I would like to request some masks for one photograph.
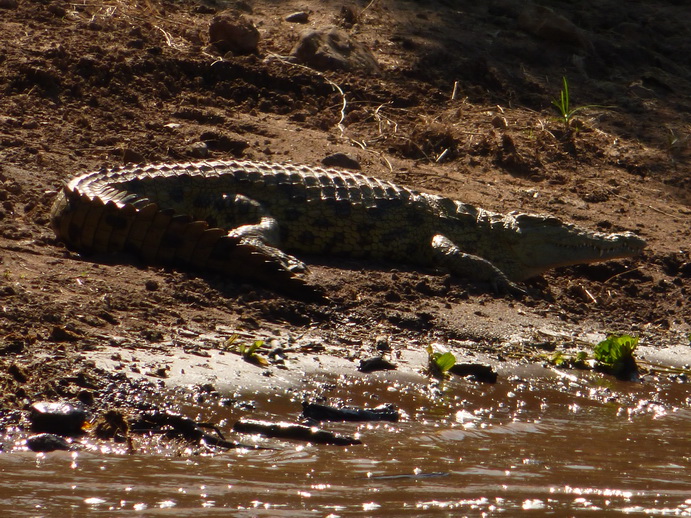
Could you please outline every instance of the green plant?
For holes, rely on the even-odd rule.
[[[235,346],[236,350],[243,358],[246,361],[253,364],[264,367],[269,365],[268,360],[258,354],[258,351],[263,347],[265,342],[262,340],[256,340],[250,345],[243,343],[239,343]],[[237,341],[238,335],[234,334],[226,341],[226,345],[231,346]]]
[[[426,350],[428,354],[428,364],[430,372],[434,375],[441,376],[447,376],[448,372],[456,363],[456,357],[450,352],[442,353],[435,351],[431,344],[429,345]]]
[[[595,346],[593,352],[596,362],[596,367],[600,370],[613,374],[621,379],[631,379],[639,372],[633,354],[637,347],[639,338],[628,335],[610,335],[606,339]]]
[[[563,122],[564,126],[567,131],[571,129],[574,118],[577,113],[585,109],[595,107],[594,105],[580,106],[575,108],[571,108],[571,102],[568,82],[565,76],[563,79],[563,87],[558,98],[552,100],[552,104],[556,107],[559,113],[559,120]]]

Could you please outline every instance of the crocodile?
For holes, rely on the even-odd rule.
[[[187,163],[123,166],[90,172],[74,178],[61,189],[51,211],[51,222],[58,239],[79,252],[97,254],[128,252],[138,255],[146,264],[179,264],[226,273],[246,280],[262,282],[280,290],[310,291],[304,275],[307,266],[294,255],[327,255],[379,260],[430,267],[442,266],[453,275],[491,283],[496,289],[523,292],[518,283],[555,267],[635,256],[644,248],[646,242],[632,232],[604,233],[591,231],[550,216],[514,212],[501,214],[438,195],[421,192],[352,171],[300,165],[240,160],[222,160]]]

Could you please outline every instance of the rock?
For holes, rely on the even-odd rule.
[[[86,412],[82,407],[65,402],[38,402],[31,405],[29,419],[32,431],[66,436],[79,435],[82,433],[82,427],[86,420]]]
[[[518,18],[518,26],[523,30],[539,38],[556,43],[575,45],[587,50],[592,50],[594,47],[583,31],[570,21],[563,16],[546,7],[533,5],[529,4],[523,9]]]
[[[148,291],[156,291],[160,288],[158,281],[151,279],[150,279],[145,282],[145,289]]]
[[[491,123],[493,127],[500,129],[505,129],[508,127],[508,123],[505,117],[504,117],[497,115],[492,119]]]
[[[327,167],[339,167],[348,169],[359,170],[361,169],[359,162],[351,157],[344,153],[335,153],[326,157],[322,160],[322,164]]]
[[[38,452],[50,452],[58,450],[62,450],[67,451],[71,449],[70,443],[64,438],[54,434],[46,433],[29,436],[26,440],[26,444],[31,451]]]
[[[358,369],[358,371],[365,373],[386,370],[396,370],[397,366],[393,364],[381,356],[377,356],[362,360],[361,359]]]
[[[488,383],[496,383],[498,376],[498,374],[488,365],[476,363],[455,363],[449,370],[449,372],[455,375],[466,377],[466,376],[473,377],[476,381]]]
[[[128,163],[141,163],[145,162],[145,158],[142,154],[137,151],[130,148],[125,148],[121,150],[123,163],[127,164]]]
[[[373,74],[381,71],[377,61],[369,50],[363,45],[353,40],[344,32],[336,28],[329,28],[321,30],[307,30],[301,33],[299,41],[291,52],[291,56],[295,61],[320,70],[337,70],[358,71]]]
[[[304,441],[310,442],[316,444],[329,444],[346,446],[359,444],[363,443],[358,439],[313,427],[296,423],[286,422],[273,422],[250,419],[242,419],[234,424],[233,431],[238,433],[257,434],[272,438],[286,439]]]
[[[205,142],[195,142],[190,147],[189,152],[193,157],[198,158],[207,158],[209,155],[209,148]]]
[[[248,20],[244,16],[237,14],[221,14],[214,17],[211,21],[209,27],[209,37],[211,45],[223,53],[230,52],[241,55],[255,53],[257,52],[260,35],[256,27]]]
[[[334,406],[303,402],[303,417],[317,421],[382,421],[397,422],[401,415],[394,405],[388,404],[384,404],[374,408],[346,407],[334,407]]]
[[[299,23],[303,24],[308,22],[309,18],[309,13],[305,11],[300,11],[291,14],[285,17],[285,20],[292,23]]]

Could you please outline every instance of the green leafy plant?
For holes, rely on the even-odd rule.
[[[629,380],[633,378],[637,375],[638,371],[634,356],[634,351],[636,350],[639,338],[628,335],[610,335],[606,339],[595,346],[593,352],[596,362],[596,366],[599,370],[613,374],[621,379]]]
[[[270,365],[267,359],[257,353],[264,346],[265,342],[262,340],[256,340],[250,345],[243,343],[239,343],[234,346],[236,350],[243,358],[246,361],[253,364],[264,367]],[[231,346],[237,341],[239,335],[234,334],[226,341],[226,345]]]
[[[556,107],[559,113],[559,119],[564,125],[566,131],[570,131],[576,114],[585,109],[596,107],[595,105],[590,105],[580,106],[573,108],[571,106],[571,102],[568,82],[565,76],[563,78],[563,87],[558,98],[552,100],[552,104]]]
[[[456,357],[450,352],[442,353],[435,351],[431,344],[429,345],[426,350],[428,354],[428,364],[430,372],[434,375],[441,376],[447,376],[448,372],[456,363]]]

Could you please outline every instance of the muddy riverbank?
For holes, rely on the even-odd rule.
[[[451,505],[478,510],[581,505],[649,508],[655,491],[668,496],[657,506],[688,513],[679,489],[690,463],[677,443],[690,428],[688,387],[678,369],[691,364],[689,123],[691,76],[688,7],[678,2],[623,6],[616,2],[549,3],[549,10],[510,0],[483,3],[349,2],[107,2],[75,4],[56,0],[50,2],[0,1],[0,381],[3,445],[4,473],[22,473],[28,493],[10,494],[16,479],[6,478],[7,505],[53,505],[51,499],[81,512],[131,511],[138,502],[150,509],[228,507],[237,495],[248,516],[275,500],[248,496],[258,485],[288,495],[284,508],[264,507],[267,516],[298,509],[340,513],[326,499],[346,507],[352,488],[364,496],[353,506],[380,505],[391,512]],[[365,173],[497,211],[548,213],[597,231],[634,231],[649,243],[640,258],[558,269],[525,283],[528,296],[518,300],[434,269],[414,269],[395,264],[307,257],[311,282],[323,286],[328,301],[301,301],[227,276],[144,265],[131,257],[83,257],[55,241],[48,215],[59,187],[76,173],[118,164],[241,157],[250,159],[315,164],[338,151],[352,157]],[[223,478],[220,464],[197,446],[151,439],[138,443],[136,461],[123,471],[129,455],[118,443],[82,438],[87,449],[44,456],[25,451],[30,406],[37,401],[80,402],[96,420],[111,409],[130,416],[152,405],[219,422],[224,432],[254,408],[258,417],[291,418],[305,396],[350,404],[398,403],[407,417],[384,432],[356,427],[368,447],[341,457],[334,451],[283,447],[279,453],[230,453],[234,464],[250,463],[247,471]],[[549,362],[556,352],[574,358],[610,333],[638,335],[644,382],[628,385],[591,371],[555,371]],[[290,57],[304,30],[332,26],[367,50],[359,65],[297,63]],[[500,378],[493,387],[458,378],[442,388],[424,373],[428,345],[449,349],[462,361],[492,364]],[[257,27],[257,48],[245,55],[209,44],[209,23],[227,10]],[[200,482],[173,494],[126,496],[138,476],[160,483],[164,472],[186,473]],[[262,339],[267,368],[245,362],[228,342],[235,333],[245,345]],[[124,476],[109,493],[92,495],[63,485],[72,473],[75,489],[102,471],[104,488],[116,470]],[[384,352],[399,370],[365,376],[357,370],[362,360]],[[566,126],[552,104],[562,89],[567,76],[572,107],[580,107]],[[602,449],[576,433],[593,425],[593,440],[621,444],[612,461],[595,461]],[[618,485],[600,479],[570,484],[595,471],[629,473]],[[366,475],[408,476],[416,471],[448,475],[370,483]],[[385,506],[402,486],[420,491],[408,501]],[[544,457],[530,448],[548,437],[562,437]],[[520,489],[510,497],[501,493],[515,471],[521,472]],[[285,482],[259,478],[257,472],[278,469]],[[490,425],[496,432],[466,432],[466,424]],[[464,486],[472,489],[444,500],[443,491]],[[334,462],[320,477],[309,475],[317,464]],[[299,471],[305,483],[291,493],[290,480]],[[160,474],[143,469],[165,457]],[[221,496],[227,485],[242,491]],[[201,490],[205,473],[214,481]],[[653,467],[645,457],[664,459]]]

